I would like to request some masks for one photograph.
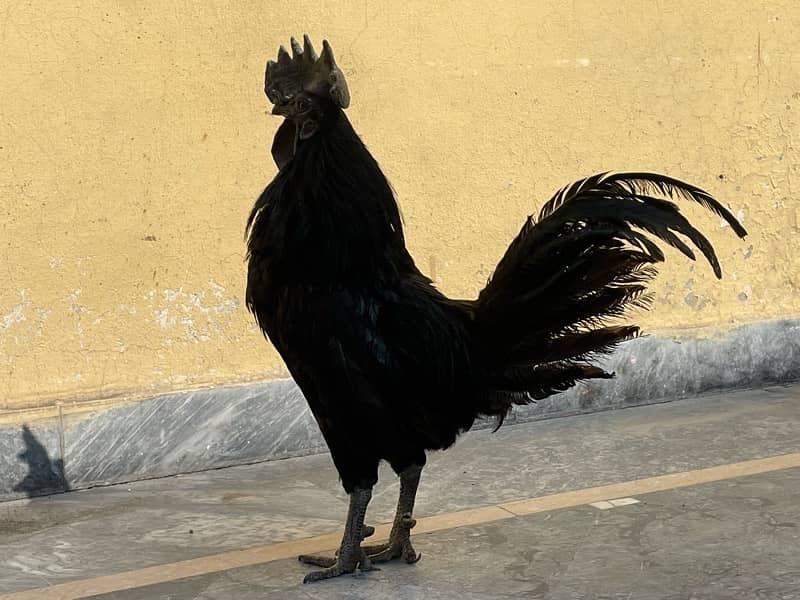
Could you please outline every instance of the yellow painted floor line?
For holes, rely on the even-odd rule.
[[[584,505],[595,502],[650,493],[796,467],[800,467],[800,452],[624,482],[460,511],[418,519],[414,534],[431,532],[484,523],[542,512]],[[62,583],[47,587],[0,595],[0,600],[76,600],[85,597],[162,583],[190,577],[290,558],[303,554],[317,553],[337,547],[342,533],[335,532],[302,539],[260,546],[104,576]],[[377,526],[373,538],[379,540],[388,538],[390,525]]]

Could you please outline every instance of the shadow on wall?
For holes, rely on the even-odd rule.
[[[36,438],[27,425],[23,425],[22,437],[26,448],[16,456],[27,464],[29,469],[28,474],[18,483],[14,486],[13,491],[25,493],[29,497],[62,492],[71,490],[65,475],[64,463],[62,459],[51,460],[45,448]]]

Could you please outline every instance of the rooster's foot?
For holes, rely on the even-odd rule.
[[[316,571],[307,574],[304,579],[304,583],[307,583],[338,576],[347,573],[352,573],[358,567],[360,571],[364,571],[379,570],[372,565],[372,561],[366,554],[363,549],[359,548],[360,558],[355,561],[339,561],[340,550],[336,551],[334,557],[318,555],[299,555],[298,560],[303,563],[323,567],[324,571]],[[374,527],[365,525],[362,540],[374,534]]]
[[[309,583],[339,576],[345,574],[354,572],[358,568],[362,573],[379,569],[373,565],[371,560],[360,547],[344,556],[338,554],[336,558],[314,555],[303,555],[299,556],[299,560],[304,563],[323,567],[323,570],[310,572],[303,579],[303,583]]]
[[[388,543],[364,547],[363,550],[370,560],[375,563],[386,562],[394,559],[401,558],[408,564],[414,564],[421,558],[421,554],[417,554],[412,545],[410,537],[410,530],[415,526],[416,522],[409,514],[404,514],[397,525],[393,530]]]

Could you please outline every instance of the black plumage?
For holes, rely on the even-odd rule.
[[[370,556],[381,560],[402,556],[410,562],[416,558],[407,533],[412,526],[413,497],[427,450],[447,448],[483,414],[498,417],[498,427],[513,405],[528,403],[573,387],[578,381],[613,376],[592,363],[595,357],[640,334],[637,326],[613,324],[628,308],[649,306],[647,287],[664,255],[652,239],[660,239],[694,259],[686,239],[702,251],[718,278],[722,274],[712,246],[668,198],[696,201],[724,219],[741,238],[746,232],[734,217],[705,191],[669,177],[647,173],[598,174],[561,189],[541,210],[537,219],[529,217],[499,263],[490,281],[474,301],[448,299],[420,272],[406,248],[399,211],[390,185],[342,110],[350,98],[327,44],[318,60],[307,38],[305,52],[293,40],[294,58],[282,55],[267,67],[267,91],[283,121],[272,149],[280,170],[258,199],[248,220],[248,262],[247,305],[281,355],[306,398],[324,436],[345,489],[351,496],[351,512],[338,559],[306,558],[329,568],[311,575],[312,580],[370,567]],[[404,486],[390,543],[364,553],[359,544],[364,536],[363,516],[382,459],[400,475]],[[318,82],[331,80],[339,86],[335,95]]]

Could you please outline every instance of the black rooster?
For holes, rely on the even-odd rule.
[[[387,180],[343,112],[349,103],[348,89],[327,42],[318,58],[307,36],[303,48],[292,38],[293,57],[281,46],[277,62],[267,62],[265,89],[275,114],[286,118],[275,135],[272,154],[280,170],[258,199],[248,219],[248,261],[247,304],[261,328],[276,347],[305,396],[323,434],[350,501],[344,536],[335,559],[308,555],[300,559],[325,568],[307,575],[306,582],[373,568],[372,563],[398,558],[414,563],[418,558],[409,540],[415,495],[428,450],[448,448],[481,415],[495,415],[499,424],[512,408],[563,391],[583,380],[614,376],[591,363],[592,358],[639,334],[637,326],[608,324],[631,306],[647,307],[650,299],[645,286],[664,257],[648,233],[695,259],[682,234],[702,252],[719,278],[722,272],[710,242],[665,197],[693,200],[721,216],[741,238],[747,232],[725,208],[703,190],[671,178],[649,173],[599,174],[567,186],[546,203],[536,219],[529,217],[501,260],[491,280],[474,301],[448,299],[419,271],[407,250],[397,204]],[[402,482],[397,510],[388,544],[362,548],[362,540],[373,531],[363,523],[381,460],[387,460]]]

